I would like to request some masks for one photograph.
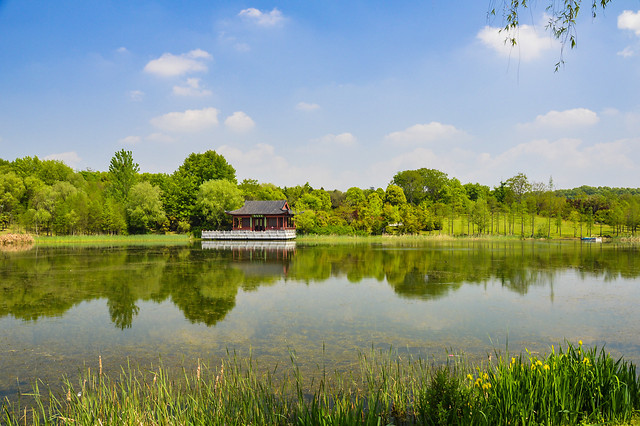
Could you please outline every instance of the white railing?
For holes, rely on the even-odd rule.
[[[234,230],[232,231],[202,231],[201,239],[226,240],[281,240],[296,239],[296,230],[270,230],[260,231],[238,230]]]

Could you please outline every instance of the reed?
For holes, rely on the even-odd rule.
[[[142,424],[147,425],[186,424],[226,425],[243,424],[276,425],[379,425],[383,424],[472,425],[549,425],[638,422],[637,411],[640,407],[640,388],[634,365],[622,360],[613,360],[604,350],[567,343],[565,350],[553,348],[548,356],[537,358],[528,353],[472,367],[459,357],[443,364],[404,357],[391,350],[385,352],[372,350],[360,356],[359,370],[344,373],[328,371],[320,365],[310,379],[302,376],[295,352],[291,352],[291,364],[279,372],[279,366],[264,370],[251,356],[242,359],[231,353],[219,364],[213,367],[199,360],[196,366],[176,372],[163,367],[147,369],[124,367],[115,378],[88,370],[75,381],[64,380],[62,391],[55,392],[36,381],[29,396],[34,401],[27,406],[5,404],[0,415],[0,423],[15,425],[89,424],[94,425]]]
[[[0,234],[0,246],[25,245],[30,245],[34,243],[34,238],[29,234],[23,234],[7,233],[5,234]]]

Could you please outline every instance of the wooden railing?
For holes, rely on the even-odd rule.
[[[288,230],[276,230],[254,231],[244,230],[222,231],[202,231],[201,239],[226,240],[287,240],[296,238],[296,231],[290,229]]]

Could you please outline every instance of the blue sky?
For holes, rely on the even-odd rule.
[[[577,27],[578,48],[564,51],[565,67],[553,73],[562,50],[546,31],[543,2],[523,19],[519,47],[504,46],[504,34],[496,33],[501,19],[487,19],[490,1],[182,1],[0,1],[0,157],[9,160],[25,156],[60,159],[75,169],[107,170],[114,151],[130,149],[142,172],[173,172],[191,152],[218,151],[236,168],[238,179],[251,178],[285,187],[308,182],[314,187],[345,190],[350,187],[385,187],[398,171],[423,167],[438,169],[463,181],[495,186],[522,171],[533,181],[548,182],[551,176],[559,189],[583,185],[640,187],[640,1],[616,1],[594,20],[586,10]]]

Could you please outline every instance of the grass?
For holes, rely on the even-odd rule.
[[[429,363],[420,359],[404,359],[392,351],[361,354],[359,371],[327,373],[322,366],[310,380],[302,377],[295,354],[291,353],[291,364],[280,372],[278,366],[266,371],[251,357],[242,360],[231,353],[219,366],[211,367],[201,362],[176,374],[162,367],[149,370],[132,369],[129,365],[113,378],[102,374],[101,367],[95,372],[88,371],[74,383],[65,379],[62,390],[57,393],[36,383],[30,395],[34,402],[29,406],[4,404],[0,421],[8,425],[95,424],[141,424],[145,425],[190,424],[224,425],[243,424],[270,425],[377,425],[386,424],[475,425],[637,424],[640,405],[639,381],[634,365],[621,360],[614,360],[602,349],[588,349],[567,343],[565,350],[558,349],[539,359],[526,354],[473,367],[460,360],[444,364]]]
[[[54,245],[85,244],[89,245],[104,244],[152,244],[181,243],[186,243],[190,242],[190,236],[186,234],[155,234],[133,235],[108,235],[82,235],[50,236],[35,236],[34,238],[36,245]]]

